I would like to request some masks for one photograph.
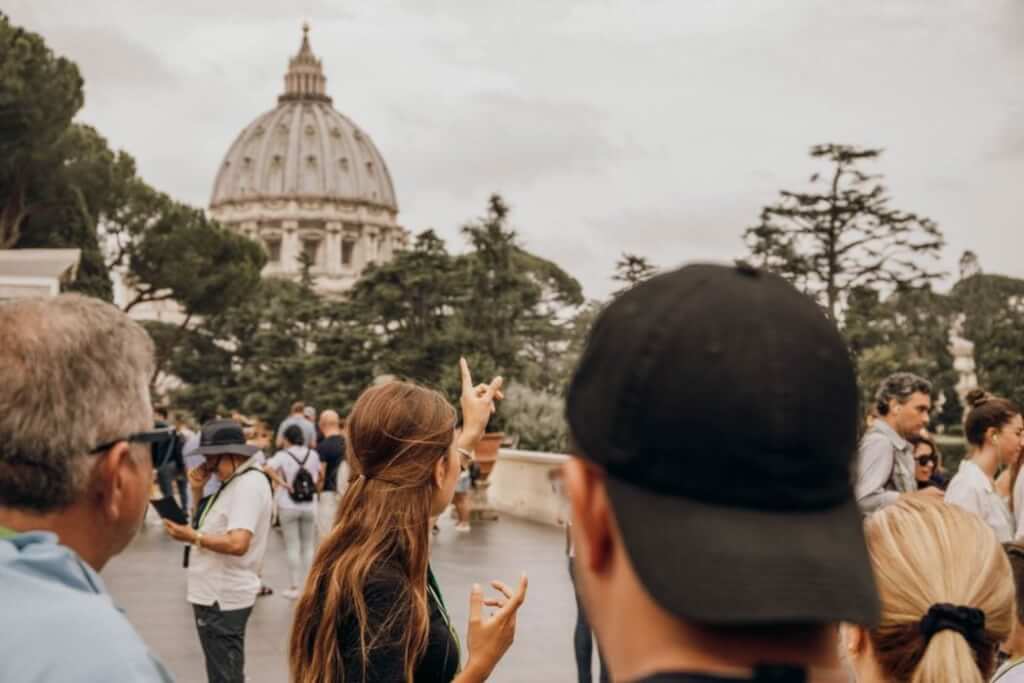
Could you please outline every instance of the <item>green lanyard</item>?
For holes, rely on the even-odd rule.
[[[0,525],[0,540],[5,540],[19,535],[19,532],[17,532],[4,526]]]
[[[459,663],[458,671],[461,671],[461,642],[457,632],[451,623],[450,616],[445,605],[439,586],[430,566],[428,565],[427,585],[429,594],[437,604],[443,620],[456,646],[456,652]]]
[[[194,527],[197,531],[201,528],[214,504],[218,500],[220,495],[227,486],[241,475],[254,468],[243,465],[229,478],[223,482],[220,488],[214,493],[209,501],[204,508],[202,513],[199,518],[197,525]]]

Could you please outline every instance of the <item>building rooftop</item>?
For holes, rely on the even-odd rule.
[[[71,276],[79,261],[81,249],[9,249],[0,251],[0,277],[15,277],[60,279],[67,275]]]

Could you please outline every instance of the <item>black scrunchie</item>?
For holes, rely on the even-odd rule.
[[[953,630],[962,634],[969,643],[979,643],[985,640],[985,613],[980,609],[946,603],[940,603],[931,606],[927,614],[920,622],[920,629],[927,643],[937,633],[944,630]]]

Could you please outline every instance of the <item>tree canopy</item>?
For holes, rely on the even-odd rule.
[[[913,213],[893,208],[887,188],[881,183],[881,174],[869,174],[862,169],[863,162],[877,160],[883,150],[836,144],[823,144],[811,148],[810,157],[827,161],[831,167],[827,173],[814,173],[809,179],[815,189],[804,191],[781,191],[779,201],[762,209],[759,223],[746,231],[745,238],[753,258],[764,267],[778,272],[804,291],[818,299],[832,320],[839,320],[841,305],[852,290],[865,287],[920,287],[942,275],[921,265],[923,258],[936,259],[945,242],[934,221]]]
[[[657,274],[657,268],[651,264],[647,258],[624,251],[615,268],[615,272],[612,278],[615,282],[620,282],[623,286],[612,295],[617,296]]]

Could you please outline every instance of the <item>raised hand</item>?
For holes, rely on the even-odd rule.
[[[474,386],[466,358],[460,358],[460,367],[462,386],[460,401],[463,417],[463,431],[478,438],[483,435],[490,416],[496,410],[495,401],[504,398],[501,389],[503,380],[500,376],[495,378],[488,384],[481,384]]]
[[[476,680],[485,680],[513,643],[515,634],[517,613],[525,600],[528,584],[527,576],[522,574],[518,588],[514,594],[502,581],[492,581],[491,586],[500,593],[499,597],[485,599],[480,585],[474,585],[470,597],[470,613],[467,640],[469,652],[466,672]],[[483,615],[484,606],[497,609],[489,618]]]

